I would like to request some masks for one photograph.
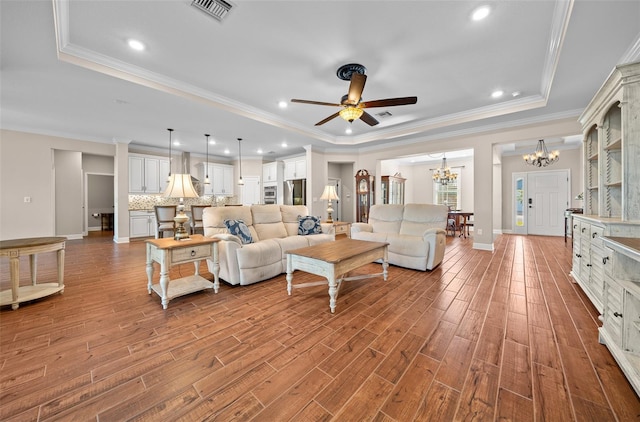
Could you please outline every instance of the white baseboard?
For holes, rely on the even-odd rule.
[[[485,244],[487,243],[482,243],[474,242],[472,247],[475,249],[489,251],[493,252],[494,251],[494,247],[493,243]]]

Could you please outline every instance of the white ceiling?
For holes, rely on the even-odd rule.
[[[349,151],[396,142],[420,142],[450,132],[579,115],[616,64],[640,59],[640,1],[632,1],[268,1],[237,1],[222,23],[191,6],[191,0],[89,1],[84,0],[24,1],[1,0],[1,74],[0,121],[2,128],[102,142],[123,142],[168,149],[168,127],[175,129],[173,137],[183,144],[176,149],[205,154],[205,132],[217,141],[208,153],[223,156],[224,147],[237,155],[237,137],[243,138],[243,155],[256,156],[260,147],[268,159],[295,154],[308,144],[327,151]],[[278,101],[297,98],[335,103],[347,92],[349,83],[336,78],[336,70],[345,63],[361,63],[368,69],[363,101],[417,95],[416,105],[367,109],[381,123],[373,128],[358,120],[351,125],[338,117],[319,128],[313,125],[339,109],[325,106],[289,103],[286,109],[278,108]],[[471,12],[481,4],[491,5],[492,13],[482,22],[471,21]],[[130,37],[144,42],[146,50],[138,53],[126,46]],[[506,94],[495,100],[490,94],[500,88]],[[392,113],[390,117],[377,117],[382,112]],[[349,125],[354,133],[344,134]]]

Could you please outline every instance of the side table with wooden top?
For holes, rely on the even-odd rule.
[[[167,309],[169,301],[176,297],[211,288],[217,293],[219,288],[219,278],[218,239],[210,238],[199,235],[192,235],[186,240],[174,240],[173,238],[155,239],[146,239],[146,252],[147,256],[146,269],[148,280],[148,294],[154,291],[161,297],[163,309]],[[172,266],[193,262],[195,267],[195,274],[173,280],[169,279],[169,271]],[[213,283],[199,275],[199,266],[201,261],[208,258],[213,259],[213,271],[214,279]],[[159,284],[153,284],[154,267],[153,262],[161,264]]]
[[[350,222],[340,221],[333,221],[331,224],[333,225],[336,238],[347,236],[345,237],[350,238],[351,236],[350,229],[351,231],[351,224]]]
[[[64,262],[66,237],[38,237],[0,241],[0,257],[9,257],[10,263],[11,290],[0,291],[0,305],[11,305],[13,310],[18,309],[20,303],[40,298],[64,291]],[[57,251],[57,283],[37,283],[37,254]],[[29,256],[31,276],[31,285],[25,286],[20,286],[19,263],[20,256]]]

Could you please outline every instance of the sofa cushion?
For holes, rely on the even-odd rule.
[[[234,220],[228,219],[223,222],[231,234],[238,236],[241,240],[243,244],[249,244],[253,243],[253,239],[251,233],[246,225],[243,220]]]
[[[403,220],[401,224],[399,233],[403,235],[410,235],[421,236],[427,229],[445,229],[448,215],[448,209],[445,205],[422,204],[405,204],[404,211]]]
[[[305,216],[309,214],[307,207],[303,205],[280,205],[280,208],[283,222],[288,236],[298,236],[298,226],[299,228],[298,216]]]
[[[298,235],[313,235],[322,233],[321,222],[320,218],[315,216],[298,216],[299,223],[298,230]]]
[[[428,252],[429,245],[422,236],[418,236],[395,234],[388,234],[386,241],[389,242],[389,251],[406,256],[425,257]]]
[[[403,217],[404,205],[388,205],[374,205],[370,208],[370,212],[368,222],[372,227],[374,233],[399,233]]]
[[[255,205],[251,206],[251,211],[253,219],[253,226],[260,240],[287,237],[287,232],[283,223],[279,205],[270,205]]]

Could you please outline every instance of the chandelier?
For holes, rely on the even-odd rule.
[[[545,144],[543,140],[539,140],[536,149],[535,153],[522,155],[526,164],[532,165],[536,167],[545,167],[558,161],[559,157],[559,151],[554,151],[549,153]]]
[[[442,185],[446,185],[453,182],[457,180],[457,173],[452,173],[450,169],[447,165],[446,156],[443,156],[441,168],[435,169],[433,174],[433,178],[434,182],[439,183]]]

